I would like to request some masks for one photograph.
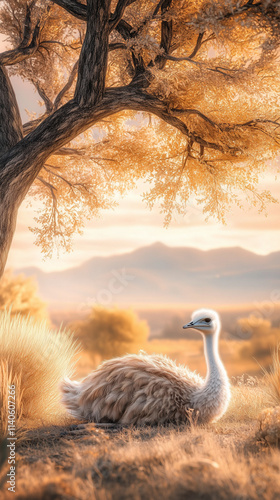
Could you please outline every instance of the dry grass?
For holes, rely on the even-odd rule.
[[[262,381],[254,377],[242,376],[233,380],[231,404],[226,414],[218,423],[202,427],[189,426],[157,428],[114,428],[106,431],[91,424],[80,424],[73,419],[72,425],[41,427],[28,432],[17,446],[16,496],[7,491],[6,476],[8,469],[7,459],[0,474],[0,487],[3,500],[14,498],[18,500],[147,500],[179,500],[187,498],[191,500],[279,500],[280,482],[280,450],[272,447],[266,438],[257,441],[258,413],[268,405],[268,397],[262,386]]]
[[[56,421],[64,411],[59,402],[58,384],[63,377],[71,375],[72,369],[72,359],[77,349],[70,335],[65,331],[54,332],[43,322],[39,323],[32,319],[18,316],[13,317],[6,311],[0,313],[0,395],[1,435],[5,435],[7,424],[7,406],[9,387],[12,383],[16,387],[17,425],[20,418],[36,421]]]
[[[254,421],[262,410],[270,405],[269,399],[266,392],[265,393],[262,379],[255,377],[242,375],[244,376],[232,378],[231,394],[231,398],[228,410],[220,422],[245,422]]]
[[[8,393],[8,388],[14,384],[16,388],[17,387],[21,387],[21,373],[12,373],[11,367],[9,365],[8,360],[0,360],[0,379],[1,383],[0,398],[0,414],[1,418],[0,423],[0,439],[5,436],[6,436],[8,428],[8,408],[9,404]],[[23,408],[22,404],[23,390],[16,394],[15,403],[15,416],[18,423],[22,417]]]
[[[248,376],[237,377],[232,380],[232,397],[228,411],[220,421],[215,424],[202,427],[189,426],[157,428],[113,428],[109,432],[90,424],[81,424],[73,420],[71,424],[45,426],[47,422],[55,421],[62,410],[59,402],[58,381],[71,370],[71,359],[76,349],[66,332],[54,333],[44,325],[28,320],[12,319],[7,314],[0,316],[1,418],[5,418],[7,395],[7,387],[13,382],[18,388],[18,418],[24,417],[32,420],[33,429],[25,433],[17,444],[16,495],[7,492],[6,474],[8,470],[7,455],[7,442],[3,440],[0,450],[3,458],[0,473],[0,498],[6,500],[13,498],[20,500],[163,500],[279,500],[280,482],[280,452],[266,436],[272,436],[272,420],[274,436],[278,445],[278,428],[275,435],[275,421],[278,426],[279,410],[265,410],[270,404],[270,393],[264,388],[262,379]],[[200,343],[196,342],[197,352],[184,361],[192,368],[202,356]],[[261,421],[266,434],[260,436],[258,416],[261,411]],[[178,355],[183,344],[177,342]],[[230,346],[228,353],[224,351],[225,356],[231,357]],[[39,420],[46,421],[39,428]],[[273,366],[279,368],[279,359]],[[203,373],[202,363],[198,370]],[[176,356],[178,363],[183,360]]]
[[[257,434],[258,437],[273,445],[280,447],[280,406],[277,406],[273,408],[268,408],[262,411],[259,416],[258,420],[260,425]]]
[[[270,404],[275,405],[280,405],[280,342],[275,348],[272,355],[272,362],[269,370],[263,369],[264,375],[264,389],[270,402]]]
[[[280,451],[254,443],[253,439],[255,431],[254,424],[235,423],[221,427],[211,426],[200,428],[193,427],[125,429],[121,431],[108,433],[89,425],[81,426],[77,429],[55,427],[35,432],[29,436],[29,440],[19,446],[17,452],[18,456],[16,498],[20,500],[74,500],[137,500],[156,499],[174,500],[187,498],[191,500],[278,500],[280,488]],[[11,498],[4,483],[2,500]]]

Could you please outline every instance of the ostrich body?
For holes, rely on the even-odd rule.
[[[218,351],[218,340],[220,329],[220,321],[217,313],[210,310],[199,310],[194,313],[191,321],[182,328],[193,328],[202,333],[207,366],[207,376],[203,380],[199,375],[185,367],[176,365],[173,361],[164,356],[158,355],[148,355],[142,352],[137,355],[128,355],[103,362],[99,367],[80,382],[72,381],[65,379],[61,385],[62,401],[70,413],[75,417],[98,423],[113,422],[123,424],[146,425],[156,425],[170,423],[180,424],[187,421],[193,409],[199,423],[205,423],[217,420],[223,415],[227,408],[230,397],[229,383],[226,371],[220,359]]]

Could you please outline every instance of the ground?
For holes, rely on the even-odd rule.
[[[13,498],[31,500],[112,500],[168,499],[213,500],[280,500],[280,449],[274,448],[262,441],[258,441],[255,436],[257,425],[257,421],[237,422],[224,419],[220,422],[203,427],[188,426],[155,428],[121,428],[117,427],[97,428],[92,424],[79,424],[75,422],[60,426],[42,427],[27,432],[17,448],[16,495],[7,492],[7,484],[2,470],[2,500]]]

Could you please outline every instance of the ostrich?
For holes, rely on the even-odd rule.
[[[215,311],[202,309],[193,313],[191,322],[183,326],[184,329],[192,328],[202,333],[207,366],[207,375],[204,381],[199,375],[161,355],[148,355],[142,351],[137,355],[128,355],[103,362],[100,366],[80,382],[64,379],[61,385],[62,397],[62,402],[74,417],[97,423],[116,423],[129,425],[157,425],[170,423],[179,424],[187,421],[194,410],[197,422],[202,424],[218,420],[226,411],[230,397],[230,390],[227,374],[218,353],[218,341],[220,329],[220,320],[218,315]]]

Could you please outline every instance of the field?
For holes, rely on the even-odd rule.
[[[48,426],[37,423],[37,428],[27,428],[21,435],[16,448],[17,457],[16,470],[16,495],[7,491],[6,475],[8,468],[4,465],[0,479],[3,500],[13,498],[29,500],[86,500],[161,499],[246,500],[279,500],[280,482],[280,449],[270,444],[258,434],[260,426],[257,416],[270,402],[261,382],[256,377],[241,378],[232,387],[232,399],[228,410],[220,422],[198,428],[194,423],[177,427],[129,428],[103,424],[98,426],[66,418],[57,425]],[[7,443],[2,442],[2,453]]]
[[[9,442],[6,438],[5,426],[2,422],[2,442],[0,439],[0,499],[7,500],[14,498],[21,500],[147,500],[174,500],[187,498],[193,500],[278,500],[280,488],[280,410],[279,406],[280,394],[280,369],[279,356],[275,357],[275,376],[265,379],[256,360],[242,355],[242,349],[250,347],[251,342],[221,339],[220,346],[221,354],[231,380],[231,401],[227,411],[219,422],[199,427],[194,421],[181,426],[151,427],[124,427],[113,424],[96,425],[75,420],[65,414],[59,401],[58,382],[65,370],[71,369],[73,354],[77,360],[75,378],[83,377],[100,362],[100,356],[84,351],[77,354],[68,336],[62,332],[58,335],[50,330],[48,325],[32,323],[31,319],[12,319],[6,312],[0,331],[0,344],[3,360],[6,356],[9,365],[2,362],[2,391],[1,396],[3,404],[7,399],[6,389],[12,380],[17,382],[22,409],[18,414],[18,439],[16,443],[16,493],[9,492],[7,483]],[[163,353],[204,375],[206,371],[202,339],[151,339],[141,346],[149,353]],[[2,404],[1,415],[5,418],[7,411]],[[20,331],[21,343],[15,342],[13,336],[18,337]],[[274,401],[268,388],[273,387]],[[276,407],[271,413],[267,408]],[[46,364],[46,351],[49,359]],[[272,361],[268,356],[267,363]]]

